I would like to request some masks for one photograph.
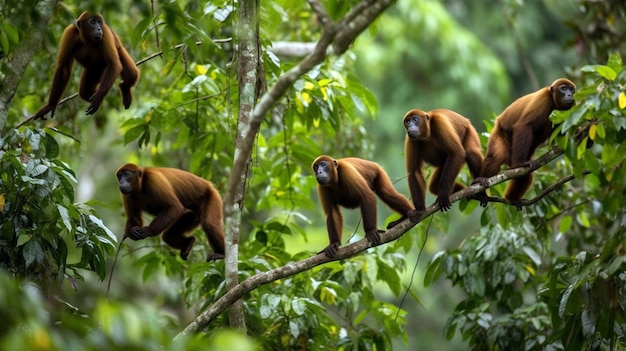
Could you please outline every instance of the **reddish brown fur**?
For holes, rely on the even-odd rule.
[[[95,113],[99,108],[103,99],[111,88],[118,76],[123,79],[119,86],[121,91],[124,106],[127,110],[132,102],[132,96],[131,87],[135,85],[139,77],[139,72],[132,59],[116,35],[104,21],[99,14],[90,15],[86,10],[79,17],[76,22],[66,27],[62,35],[58,52],[57,61],[48,103],[35,114],[34,119],[43,118],[49,111],[53,117],[57,105],[66,87],[71,75],[74,59],[84,68],[80,79],[79,94],[82,99],[91,102],[86,111],[88,115]]]
[[[136,240],[158,235],[163,232],[163,240],[170,246],[180,250],[181,257],[186,260],[195,240],[194,236],[186,237],[186,233],[201,225],[215,253],[208,256],[207,260],[211,260],[224,257],[224,239],[222,217],[222,200],[220,195],[209,181],[188,172],[172,168],[161,168],[147,167],[143,168],[133,164],[124,164],[116,172],[123,196],[123,200],[127,218],[124,235]],[[148,226],[144,227],[142,215],[144,211],[156,217]]]
[[[334,257],[341,242],[343,223],[343,218],[339,205],[350,209],[360,207],[365,234],[370,241],[375,244],[380,244],[379,233],[384,232],[377,229],[377,218],[376,195],[392,209],[405,217],[413,210],[409,201],[395,190],[386,172],[375,162],[353,157],[334,160],[333,158],[324,155],[316,158],[312,165],[318,184],[317,189],[319,198],[327,218],[327,227],[330,244],[324,251],[328,257]]]
[[[487,186],[486,179],[498,173],[502,164],[506,164],[513,168],[528,166],[532,164],[531,158],[537,148],[549,138],[554,129],[549,117],[553,110],[569,110],[574,104],[573,94],[576,88],[575,84],[567,79],[561,78],[556,80],[549,86],[519,98],[509,105],[496,120],[495,124],[488,142],[487,152],[480,177],[474,181]],[[512,179],[505,193],[505,198],[521,210],[520,200],[532,184],[533,175],[531,174]],[[481,205],[486,206],[487,200],[485,192],[475,195],[481,201]],[[570,89],[566,92],[560,91],[565,88]]]
[[[455,181],[462,168],[463,163],[467,163],[472,176],[476,177],[480,175],[483,159],[479,138],[476,131],[469,120],[463,116],[453,111],[445,109],[437,109],[427,112],[417,109],[412,109],[406,113],[403,119],[403,124],[407,130],[407,135],[405,139],[405,155],[409,186],[412,199],[418,214],[422,213],[425,209],[425,180],[423,166],[424,162],[436,167],[429,185],[430,192],[438,196],[436,201],[440,206],[442,211],[448,210],[451,206],[449,197],[452,193],[465,188],[465,186]],[[410,136],[408,122],[413,116],[420,119],[417,135]]]

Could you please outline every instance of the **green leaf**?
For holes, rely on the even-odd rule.
[[[5,33],[10,43],[17,44],[19,43],[19,34],[18,29],[11,25],[9,21],[5,21],[2,25],[4,33]],[[9,52],[8,47],[7,47],[5,51],[5,52]]]
[[[31,235],[24,234],[20,234],[18,237],[17,243],[16,246],[19,247],[23,245],[28,242],[32,238]]]
[[[542,265],[541,264],[541,258],[539,254],[532,248],[528,246],[524,246],[522,249],[531,260],[538,266]]]
[[[67,230],[70,231],[72,230],[72,225],[68,210],[67,208],[61,205],[57,204],[57,208],[60,216],[61,216],[62,221]]]
[[[441,275],[443,271],[441,263],[444,257],[444,252],[439,250],[433,257],[426,270],[424,280],[424,286],[427,287],[433,282],[438,279]]]
[[[607,66],[597,66],[596,71],[604,78],[611,81],[614,81],[617,76],[617,72],[615,71],[611,68]]]
[[[10,48],[9,39],[5,32],[4,31],[0,31],[0,49],[5,52],[10,52]]]
[[[124,134],[124,145],[126,145],[134,141],[140,137],[146,130],[146,126],[142,124],[131,128]]]
[[[562,319],[566,310],[567,304],[572,293],[574,288],[574,285],[569,285],[565,290],[560,300],[559,305],[558,314]]]
[[[58,157],[59,153],[59,146],[55,138],[51,135],[47,133],[46,132],[44,139],[45,148],[46,152],[46,157],[52,159]]]
[[[580,224],[586,228],[590,228],[590,224],[589,220],[587,216],[584,212],[581,212],[577,214],[577,219]]]
[[[573,222],[573,219],[571,215],[566,215],[562,217],[559,224],[559,232],[562,233],[567,233],[570,229]]]
[[[291,301],[291,306],[293,310],[298,316],[303,316],[306,312],[306,307],[307,305],[304,300],[300,299],[295,299]]]
[[[623,64],[622,59],[620,53],[616,52],[609,54],[609,58],[607,62],[607,66],[611,68],[613,70],[618,74],[622,71],[623,67]]]
[[[595,324],[591,317],[590,318],[589,312],[587,308],[584,308],[581,314],[581,320],[583,335],[586,339],[592,336],[595,332]]]
[[[26,267],[30,267],[33,262],[42,262],[44,258],[44,252],[42,247],[38,240],[30,240],[24,245],[23,254],[24,259]]]

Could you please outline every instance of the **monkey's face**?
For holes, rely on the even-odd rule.
[[[425,122],[422,116],[418,115],[410,115],[405,117],[404,122],[404,126],[407,132],[407,134],[411,139],[416,140],[422,135],[424,134],[424,130],[423,132]]]
[[[91,17],[87,22],[87,28],[84,30],[88,30],[92,39],[94,42],[98,42],[102,39],[103,35],[102,28],[102,21],[97,17]]]
[[[120,170],[117,174],[119,185],[120,192],[123,194],[129,194],[135,191],[139,190],[140,186],[139,187],[141,174],[140,170],[137,174],[128,170]]]
[[[321,185],[325,185],[331,182],[331,167],[332,167],[330,162],[326,160],[322,160],[313,164],[313,170],[315,174],[317,182]]]
[[[575,101],[573,97],[576,88],[568,84],[560,84],[558,87],[557,96],[556,98],[561,102],[559,103],[567,109],[569,109],[574,106]]]

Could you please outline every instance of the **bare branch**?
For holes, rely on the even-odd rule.
[[[271,47],[267,49],[272,52],[278,56],[289,57],[304,57],[312,53],[315,48],[316,43],[310,42],[286,42],[280,41],[278,42],[273,42]]]
[[[334,23],[330,17],[327,13],[323,5],[317,0],[307,0],[307,1],[318,18],[319,22],[321,23],[323,27],[328,28],[332,27]]]

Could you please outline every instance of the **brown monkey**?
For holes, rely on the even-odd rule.
[[[79,17],[76,22],[67,26],[62,35],[52,84],[48,103],[35,114],[34,119],[43,118],[49,111],[54,118],[54,112],[70,78],[74,59],[84,68],[80,79],[79,94],[82,99],[91,103],[86,111],[87,115],[94,114],[99,108],[104,98],[119,75],[123,79],[119,86],[121,91],[124,107],[128,109],[132,101],[131,87],[135,85],[139,76],[139,72],[134,62],[116,35],[104,21],[99,14],[89,14],[86,10]]]
[[[405,140],[405,157],[410,191],[417,215],[421,215],[425,209],[425,180],[423,168],[424,161],[437,168],[430,179],[429,191],[437,196],[436,202],[443,212],[451,208],[450,197],[452,193],[465,188],[465,186],[455,181],[462,168],[466,162],[473,177],[479,176],[483,160],[479,137],[470,120],[453,111],[445,109],[437,109],[427,112],[417,109],[412,109],[403,116],[403,124],[407,133]]]
[[[336,256],[338,248],[341,244],[341,240],[343,225],[343,218],[339,205],[350,209],[360,207],[365,234],[369,241],[375,244],[380,244],[381,240],[379,234],[385,232],[377,228],[376,194],[391,208],[405,217],[409,216],[413,209],[409,201],[395,190],[386,172],[375,162],[353,157],[337,159],[323,155],[316,158],[312,165],[318,184],[317,189],[320,202],[327,217],[327,227],[330,244],[324,249],[324,253],[331,258]]]
[[[488,143],[487,151],[480,177],[474,180],[474,183],[478,182],[483,185],[487,185],[487,178],[496,175],[503,163],[513,168],[523,167],[533,165],[531,158],[538,146],[547,140],[555,129],[549,117],[553,110],[568,110],[574,106],[575,101],[573,96],[576,90],[575,84],[570,80],[560,77],[549,86],[519,98],[509,105],[497,118]],[[532,183],[533,175],[530,174],[512,179],[505,193],[505,198],[521,211],[521,199]],[[485,191],[474,196],[480,201],[482,206],[486,206],[488,201]]]
[[[124,235],[134,240],[138,240],[153,236],[157,236],[163,232],[163,240],[172,247],[180,250],[180,256],[186,261],[195,241],[195,237],[184,235],[201,224],[210,244],[215,252],[207,256],[207,261],[224,258],[225,249],[222,218],[222,200],[220,195],[209,181],[188,172],[172,168],[139,167],[133,164],[124,164],[116,172],[127,218]],[[154,220],[147,226],[143,225],[142,211],[155,216]]]

